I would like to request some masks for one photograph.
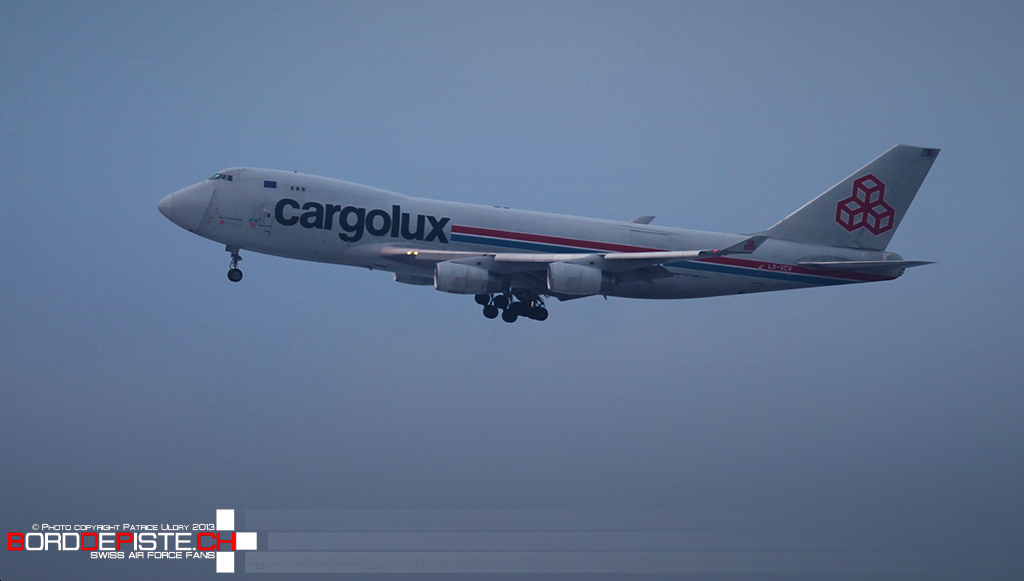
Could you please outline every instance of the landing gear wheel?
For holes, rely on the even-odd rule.
[[[502,312],[502,320],[508,323],[512,323],[516,321],[519,315],[511,309],[507,309]]]
[[[523,303],[519,301],[511,302],[505,311],[514,313],[516,316],[525,315],[528,313],[529,308]]]
[[[486,294],[476,294],[474,298],[477,304],[484,306],[488,305],[490,302],[490,295]]]
[[[546,308],[537,306],[539,307],[532,307],[529,312],[528,316],[532,319],[539,321],[545,321],[548,317],[548,312]]]
[[[496,307],[500,309],[506,309],[510,303],[508,296],[504,295],[499,295],[494,297],[493,303]]]
[[[499,313],[499,309],[493,305],[486,305],[483,309],[483,315],[489,319],[493,319],[497,317]]]
[[[239,247],[226,246],[225,250],[231,253],[231,259],[230,268],[227,274],[228,279],[233,282],[239,282],[243,276],[242,271],[237,268],[238,262],[242,261],[242,258],[239,253]]]

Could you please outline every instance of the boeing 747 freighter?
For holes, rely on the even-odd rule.
[[[223,245],[231,255],[229,281],[241,281],[240,250],[298,259],[389,271],[399,283],[429,286],[448,293],[473,295],[487,317],[514,323],[519,317],[546,320],[545,296],[564,300],[595,295],[656,299],[694,298],[897,279],[906,268],[930,263],[906,260],[886,249],[940,150],[897,145],[770,228],[754,234],[709,233],[651,225],[652,215],[626,222],[567,216],[416,198],[339,180],[285,171],[250,168],[227,168],[201,182],[166,196],[157,204],[162,214],[182,228]]]

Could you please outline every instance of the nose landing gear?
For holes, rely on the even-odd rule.
[[[242,271],[236,267],[237,265],[242,259],[239,253],[239,248],[237,247],[227,246],[225,250],[231,253],[231,261],[230,268],[227,274],[228,279],[232,282],[238,282],[242,279],[243,275]]]

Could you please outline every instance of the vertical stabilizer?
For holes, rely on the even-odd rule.
[[[903,145],[897,145],[764,232],[771,238],[828,246],[882,250],[886,248],[940,150]]]

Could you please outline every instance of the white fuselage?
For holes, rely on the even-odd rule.
[[[692,250],[727,247],[745,239],[744,235],[696,231],[415,198],[329,178],[275,170],[235,168],[217,174],[231,177],[207,180],[176,192],[161,202],[161,211],[177,224],[201,236],[235,248],[296,259],[363,267],[397,273],[396,279],[427,281],[433,274],[433,269],[393,260],[381,253],[387,247],[454,251],[540,253],[641,252],[656,250]],[[601,295],[666,299],[738,294],[892,279],[890,275],[824,271],[798,266],[799,261],[880,261],[896,256],[888,252],[812,245],[770,238],[750,254],[665,263],[660,276],[626,278]],[[543,281],[521,272],[516,284],[544,293]]]

